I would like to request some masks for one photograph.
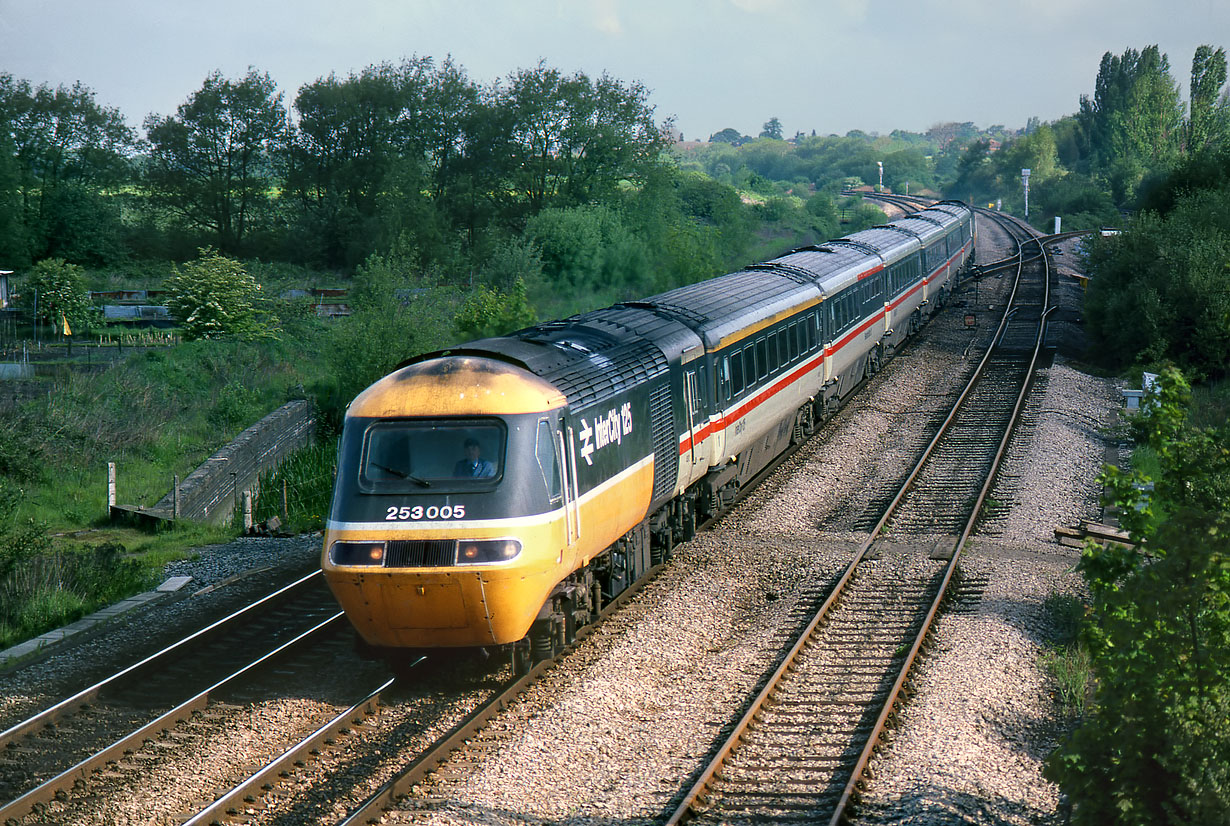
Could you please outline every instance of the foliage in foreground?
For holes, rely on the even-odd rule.
[[[1059,783],[1073,804],[1072,824],[1162,824],[1225,823],[1230,812],[1230,425],[1198,430],[1187,422],[1189,387],[1177,369],[1167,368],[1132,425],[1139,439],[1148,443],[1158,457],[1160,473],[1152,479],[1107,468],[1101,479],[1137,547],[1087,546],[1078,565],[1092,593],[1091,619],[1084,632],[1097,684],[1092,710],[1048,761],[1047,776]],[[1141,487],[1148,480],[1155,484],[1151,497],[1146,499]]]

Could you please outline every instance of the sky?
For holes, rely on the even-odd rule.
[[[0,70],[38,85],[84,84],[138,128],[148,114],[172,115],[215,69],[236,79],[253,67],[272,76],[289,105],[302,85],[333,73],[343,77],[371,65],[415,56],[450,57],[476,82],[486,85],[542,61],[567,73],[603,74],[646,86],[658,120],[672,118],[687,140],[701,140],[726,127],[756,136],[771,117],[778,117],[785,133],[843,134],[854,129],[885,134],[895,129],[919,132],[945,120],[1021,128],[1032,115],[1049,122],[1077,111],[1081,94],[1091,94],[1102,54],[1159,44],[1186,98],[1192,55],[1199,44],[1230,48],[1230,3],[1225,0],[506,0],[209,0],[0,0]]]

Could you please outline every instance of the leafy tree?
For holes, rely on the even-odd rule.
[[[342,80],[333,74],[302,87],[294,102],[299,120],[290,137],[290,165],[286,184],[303,211],[302,234],[318,259],[333,265],[351,265],[365,259],[375,247],[386,247],[404,232],[412,233],[420,247],[426,246],[443,212],[462,217],[473,232],[486,213],[465,196],[499,190],[493,180],[472,180],[484,168],[470,165],[468,154],[482,143],[475,133],[485,127],[480,117],[479,91],[450,60],[437,69],[429,57],[371,66]]]
[[[508,78],[507,87],[496,91],[497,106],[509,115],[513,153],[508,167],[514,190],[522,196],[531,215],[550,205],[571,205],[601,201],[612,196],[621,180],[641,181],[649,174],[670,142],[666,130],[655,125],[646,87],[638,83],[627,85],[605,74],[594,81],[581,72],[568,76],[542,63],[532,69],[518,71]]]
[[[551,284],[566,284],[575,289],[589,291],[610,288],[636,293],[638,287],[651,283],[648,250],[615,210],[602,206],[583,206],[564,209],[556,208],[544,210],[529,221],[525,235],[536,244],[541,256],[544,275]]]
[[[773,117],[763,125],[759,138],[767,138],[781,141],[783,137],[782,125],[780,121],[777,117]]]
[[[0,170],[0,198],[5,190],[4,177],[16,176],[7,186],[14,186],[21,206],[12,215],[21,222],[23,243],[34,258],[53,256],[70,257],[81,263],[109,263],[116,259],[114,242],[81,246],[84,237],[113,235],[118,225],[114,209],[100,197],[100,193],[130,179],[129,156],[136,138],[117,109],[99,106],[93,91],[79,83],[69,87],[31,86],[28,82],[0,72],[0,124],[4,124],[1,151],[12,151],[13,165],[7,172]],[[66,222],[76,229],[76,244],[59,244],[59,234]],[[73,190],[68,194],[61,193],[65,186]]]
[[[1093,97],[1082,96],[1078,115],[1089,144],[1089,155],[1096,171],[1108,180],[1117,203],[1124,203],[1131,197],[1147,170],[1171,165],[1178,157],[1183,130],[1183,113],[1177,85],[1171,76],[1168,59],[1155,44],[1139,52],[1129,48],[1119,57],[1107,51],[1102,58]]]
[[[978,140],[972,142],[961,156],[956,168],[956,180],[947,189],[958,197],[981,201],[999,196],[1000,191],[995,168],[990,157],[990,141]]]
[[[10,137],[4,130],[0,130],[0,263],[0,269],[13,269],[27,265],[29,258],[29,253],[25,227],[22,221],[21,196],[19,185],[19,175]]]
[[[436,286],[423,272],[416,252],[402,242],[387,254],[374,254],[358,268],[348,299],[352,315],[338,320],[327,338],[328,359],[338,384],[332,394],[324,394],[321,407],[339,421],[345,406],[363,389],[391,371],[401,362],[418,353],[440,349],[456,341],[454,321],[457,310],[454,291]]]
[[[196,260],[174,269],[173,274],[163,284],[168,294],[167,305],[172,315],[182,326],[186,339],[209,339],[226,338],[253,339],[277,335],[276,324],[272,317],[260,308],[260,286],[239,261],[223,255],[213,248],[201,248]]]
[[[27,278],[22,292],[23,302],[32,309],[37,306],[38,319],[59,329],[66,319],[73,331],[82,332],[94,319],[95,314],[85,282],[83,269],[79,266],[60,259],[45,259],[34,265]]]
[[[1100,478],[1136,546],[1087,544],[1078,567],[1089,585],[1092,598],[1090,621],[1083,634],[1092,656],[1097,686],[1092,710],[1049,760],[1046,774],[1060,785],[1073,803],[1072,824],[1150,824],[1224,823],[1230,807],[1230,426],[1200,430],[1187,424],[1188,385],[1177,369],[1164,370],[1132,425],[1141,443],[1148,443],[1159,459],[1160,473],[1154,479],[1108,467]],[[1149,481],[1155,486],[1147,500],[1141,489]]]
[[[1180,197],[1173,211],[1164,216],[1147,211],[1135,217],[1122,235],[1096,239],[1088,253],[1090,284],[1086,299],[1086,319],[1096,352],[1113,365],[1173,360],[1202,376],[1225,376],[1230,359],[1230,203],[1230,186],[1215,190],[1200,190]]]
[[[927,131],[926,136],[941,150],[961,150],[971,141],[979,137],[979,132],[972,122],[958,123],[954,122],[936,123]]]
[[[737,129],[727,127],[710,136],[709,143],[726,143],[737,146],[746,140]]]
[[[251,68],[243,78],[233,82],[215,70],[172,116],[151,115],[144,121],[150,147],[146,178],[153,194],[192,227],[212,234],[223,252],[238,252],[255,225],[274,182],[274,162],[286,135],[286,117],[280,93],[270,76]]]
[[[482,285],[464,299],[455,317],[455,323],[464,336],[471,338],[480,338],[501,335],[532,324],[536,319],[536,314],[528,299],[525,282],[518,277],[507,293]]]
[[[922,188],[931,188],[935,186],[934,173],[923,151],[915,148],[901,150],[885,155],[883,160],[886,185],[894,192],[904,192],[907,182],[915,192]]]
[[[1206,45],[1200,45],[1193,56],[1190,90],[1190,114],[1188,126],[1187,152],[1195,154],[1230,138],[1230,103],[1223,91],[1227,78],[1226,54],[1223,48],[1213,49]]]

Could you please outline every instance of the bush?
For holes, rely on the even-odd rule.
[[[1230,810],[1230,426],[1201,430],[1186,422],[1187,384],[1177,370],[1165,369],[1136,419],[1135,428],[1154,450],[1160,470],[1156,479],[1107,468],[1101,478],[1136,546],[1087,544],[1079,566],[1092,594],[1091,619],[1083,633],[1096,679],[1092,710],[1048,761],[1047,776],[1059,783],[1073,804],[1073,824],[1165,824],[1224,823]],[[1145,498],[1142,483],[1154,482],[1152,497]],[[1163,522],[1155,519],[1155,507],[1169,515]]]

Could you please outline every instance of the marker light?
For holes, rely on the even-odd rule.
[[[458,565],[492,563],[510,560],[518,556],[523,548],[519,540],[513,539],[497,539],[495,540],[462,540],[458,542],[456,561]]]
[[[340,541],[332,544],[329,551],[329,557],[330,563],[336,566],[379,566],[383,564],[385,552],[385,542],[350,542]]]

